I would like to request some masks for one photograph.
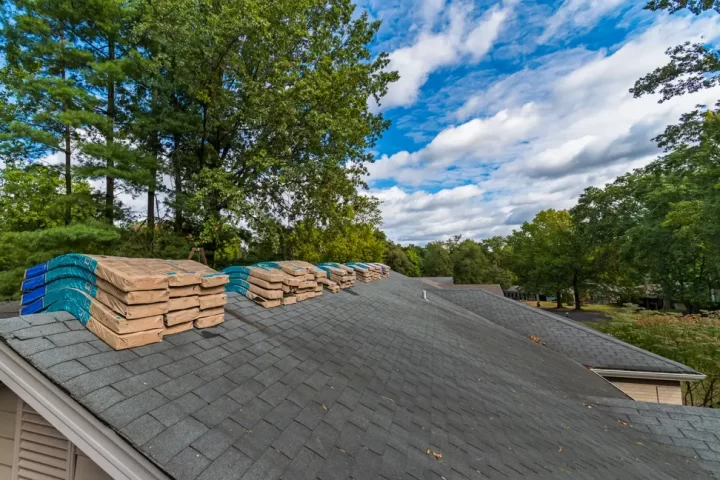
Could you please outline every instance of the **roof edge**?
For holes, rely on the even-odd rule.
[[[604,377],[612,377],[638,379],[663,380],[692,381],[700,381],[705,379],[707,375],[699,373],[698,374],[684,373],[672,373],[641,371],[622,370],[598,368],[591,368],[592,371]]]
[[[27,403],[107,473],[115,479],[140,480],[148,479],[169,480],[168,476],[115,432],[100,421],[4,343],[0,341],[0,381]]]

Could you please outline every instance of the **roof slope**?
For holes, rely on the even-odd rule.
[[[504,295],[501,285],[497,284],[454,284],[454,280],[453,277],[413,277],[414,279],[422,282],[435,288],[449,289],[453,289],[457,288],[462,289],[479,289],[500,295]]]
[[[669,373],[697,374],[698,372],[687,366],[649,352],[559,316],[498,295],[475,289],[455,289],[451,290],[435,289],[433,293],[466,309],[482,316],[495,323],[525,336],[535,335],[550,348],[564,354],[586,366],[596,368]]]
[[[648,403],[624,399],[595,398],[593,404],[619,420],[633,430],[643,432],[664,451],[696,460],[698,464],[716,476],[720,476],[720,409],[705,408]]]
[[[432,294],[424,302],[421,284],[394,273],[390,278],[291,306],[266,310],[239,296],[230,296],[224,325],[167,337],[163,342],[126,351],[112,351],[67,315],[37,315],[0,321],[0,333],[9,345],[176,479],[329,479],[350,478],[421,479],[430,478],[463,479],[537,477],[564,478],[701,478],[705,474],[689,459],[643,445],[643,434],[626,429],[604,411],[586,408],[585,401],[592,397],[619,399],[625,397],[606,381],[566,357],[534,343]]]

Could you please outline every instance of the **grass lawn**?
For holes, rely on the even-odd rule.
[[[615,305],[586,304],[582,306],[582,310],[590,312],[596,312],[607,313],[617,311],[622,307]],[[556,302],[542,301],[540,303],[540,308],[547,309],[556,309],[557,304]],[[574,305],[569,305],[563,304],[563,308],[562,311],[570,311],[574,309]],[[537,306],[537,301],[523,301],[523,303],[535,307]]]

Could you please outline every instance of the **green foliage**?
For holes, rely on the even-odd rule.
[[[443,242],[432,242],[427,244],[424,250],[423,261],[423,267],[422,272],[423,276],[434,277],[438,277],[453,276],[453,269],[452,262],[448,248]]]
[[[685,316],[655,312],[625,312],[611,311],[611,321],[600,323],[592,323],[588,325],[622,340],[657,354],[685,364],[707,375],[706,381],[687,384],[684,389],[686,404],[707,407],[720,407],[720,399],[720,319],[696,315]]]
[[[720,13],[720,0],[651,0],[646,4],[645,9],[652,10],[667,10],[672,13],[685,9],[689,10],[693,13],[697,15],[705,11],[712,9]]]
[[[154,236],[150,236],[142,229],[112,227],[95,221],[83,224],[78,223],[68,227],[62,226],[23,232],[0,232],[0,242],[4,247],[0,253],[0,300],[15,299],[19,298],[22,279],[26,268],[48,260],[56,256],[68,253],[100,254],[119,256],[155,258],[186,258],[191,245],[187,239],[177,235],[169,229],[159,226]]]
[[[399,245],[392,242],[388,242],[383,261],[386,264],[391,267],[392,270],[407,276],[418,276],[419,272],[416,265],[410,261],[404,249]]]
[[[59,171],[55,168],[41,164],[21,164],[13,162],[0,171],[0,232],[27,231],[64,225],[66,207],[70,208],[72,220],[81,221],[92,218],[96,215],[96,206],[89,184],[76,178],[73,184],[73,192],[69,197],[62,192],[64,182]]]
[[[102,254],[112,252],[117,243],[121,238],[121,234],[117,229],[97,224],[79,224],[68,227],[57,227],[34,231],[16,232],[0,232],[0,244],[4,246],[0,253],[0,300],[19,298],[22,279],[26,268],[48,260],[58,255],[67,253],[80,252],[88,254]]]

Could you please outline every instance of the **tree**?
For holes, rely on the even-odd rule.
[[[333,2],[320,8],[312,1],[286,1],[250,6],[245,1],[233,0],[208,6],[189,0],[162,0],[151,3],[137,32],[162,54],[155,64],[169,82],[158,90],[158,104],[178,113],[176,126],[158,124],[162,151],[175,176],[175,193],[171,195],[173,208],[188,212],[184,228],[201,229],[200,223],[211,223],[215,229],[219,223],[241,217],[254,231],[262,231],[277,223],[289,227],[302,220],[324,230],[337,214],[352,209],[357,216],[374,215],[377,206],[356,194],[363,187],[364,163],[373,159],[368,150],[388,125],[381,115],[368,111],[367,98],[380,98],[397,75],[386,71],[387,55],[381,54],[373,60],[366,46],[375,34],[380,23],[369,22],[366,15],[353,16],[354,6],[348,1]],[[203,216],[196,216],[198,197],[192,191],[203,191]],[[229,205],[229,186],[237,191]],[[226,183],[216,180],[225,175]]]
[[[443,242],[431,242],[425,246],[423,255],[422,272],[422,276],[435,277],[453,276],[452,262],[449,251]]]
[[[720,83],[720,54],[708,46],[700,43],[692,44],[687,42],[681,45],[670,48],[666,52],[670,59],[668,64],[657,69],[638,80],[630,91],[636,98],[648,94],[661,93],[660,103],[680,95],[714,87]],[[668,126],[665,132],[654,139],[668,152],[679,146],[698,143],[701,134],[704,114],[708,109],[704,106],[699,106],[693,111],[682,115],[679,124]],[[671,13],[686,9],[697,15],[708,10],[720,11],[720,2],[716,0],[650,0],[645,8],[651,10],[667,10]],[[714,107],[717,114],[720,103]]]
[[[388,265],[392,270],[404,275],[411,276],[418,276],[411,274],[415,272],[416,266],[408,258],[405,252],[401,246],[390,241],[389,240],[384,257],[384,263]]]
[[[70,206],[67,196],[62,194],[63,181],[61,173],[57,168],[36,163],[22,165],[14,164],[5,166],[0,172],[0,232],[27,231],[56,227],[65,224],[67,212],[71,211],[71,220],[82,221],[92,218],[96,215],[97,207],[88,183],[75,178],[73,185],[74,194]]]
[[[89,55],[74,44],[71,38],[73,28],[79,21],[78,13],[70,1],[48,1],[32,2],[25,0],[16,0],[1,10],[0,23],[0,54],[4,54],[5,61],[0,73],[0,78],[7,101],[0,105],[6,116],[7,127],[0,139],[7,149],[23,149],[23,160],[39,158],[57,153],[63,154],[64,159],[65,195],[72,196],[72,168],[78,140],[78,130],[86,125],[86,115],[95,108],[96,102],[86,90],[81,70],[87,66]],[[71,207],[73,200],[68,198],[65,204],[64,222],[68,226],[72,217]]]

